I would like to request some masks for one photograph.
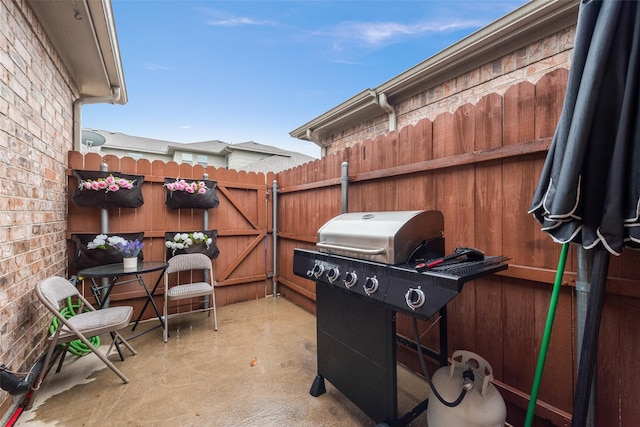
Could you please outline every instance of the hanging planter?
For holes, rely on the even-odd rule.
[[[123,253],[116,248],[112,247],[107,247],[98,249],[91,246],[98,234],[72,234],[71,239],[75,246],[75,249],[70,263],[71,267],[77,271],[87,268],[103,265],[119,263],[123,262]],[[143,231],[138,233],[119,233],[107,234],[108,237],[119,236],[131,243],[137,240],[141,243],[144,237]],[[138,259],[143,260],[143,253],[139,250]]]
[[[204,180],[165,179],[166,195],[166,206],[171,209],[190,208],[195,208],[206,209],[215,208],[220,204],[215,190],[217,181]]]
[[[209,230],[207,231],[165,232],[166,259],[168,259],[178,254],[197,253],[202,253],[213,259],[217,258],[219,251],[216,243],[217,235],[217,230]]]
[[[73,173],[78,180],[78,184],[73,193],[72,198],[73,202],[78,206],[84,207],[111,208],[119,207],[124,208],[138,208],[144,203],[141,188],[144,178],[142,175],[133,175],[116,172],[90,171],[82,170],[74,170]]]

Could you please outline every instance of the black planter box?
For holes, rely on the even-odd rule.
[[[219,250],[216,243],[217,237],[217,230],[202,231],[198,230],[196,231],[185,231],[165,232],[165,241],[172,241],[175,235],[179,233],[192,234],[190,233],[200,232],[212,240],[212,241],[208,248],[205,243],[197,243],[186,248],[173,250],[167,246],[166,257],[167,260],[176,255],[191,253],[202,253],[208,256],[209,258],[214,259],[219,255]]]
[[[74,190],[72,197],[73,202],[78,206],[85,207],[108,208],[139,208],[144,202],[141,189],[145,176],[139,175],[124,174],[117,172],[90,171],[82,170],[74,170],[73,173],[78,180],[78,185]],[[110,176],[117,178],[122,178],[133,182],[133,186],[131,189],[121,188],[116,191],[108,191],[104,189],[99,190],[87,189],[82,186],[82,183],[88,181],[101,181],[106,179]]]
[[[203,194],[197,193],[190,193],[186,191],[172,191],[168,189],[166,191],[166,206],[171,209],[190,208],[208,209],[215,208],[219,205],[219,200],[215,191],[217,183],[216,181],[206,180],[184,180],[188,183],[197,182],[204,182],[207,188],[206,192]],[[165,179],[165,184],[176,182],[176,179]]]
[[[112,248],[106,249],[88,249],[86,245],[92,241],[99,234],[72,234],[71,239],[75,245],[75,249],[70,264],[72,268],[78,271],[83,269],[97,266],[117,263],[121,263],[123,259],[123,255],[117,250]],[[143,232],[137,233],[103,233],[109,236],[119,236],[127,240],[133,240],[137,239],[142,241],[144,236]],[[141,261],[144,259],[142,250],[138,257]]]

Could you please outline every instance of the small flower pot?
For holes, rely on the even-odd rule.
[[[123,268],[126,270],[133,270],[137,269],[138,258],[136,257],[127,257],[123,258]]]

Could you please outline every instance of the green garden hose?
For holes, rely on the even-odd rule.
[[[67,345],[67,351],[77,356],[82,356],[93,351],[79,339],[71,341]],[[71,296],[67,300],[67,307],[61,308],[60,313],[67,319],[68,319],[76,315],[76,311],[80,306],[80,304],[73,304]],[[54,334],[59,325],[60,321],[56,316],[52,320],[50,328],[50,334]],[[98,335],[93,337],[89,338],[90,343],[95,347],[99,347],[100,343],[100,339]]]
[[[525,421],[525,427],[530,427],[533,421],[538,392],[545,364],[547,352],[555,315],[562,279],[564,272],[567,255],[570,243],[564,243],[562,247],[550,302],[543,338],[534,379]]]

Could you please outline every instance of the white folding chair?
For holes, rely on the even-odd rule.
[[[191,254],[180,254],[173,257],[167,261],[169,265],[164,274],[164,312],[163,316],[164,324],[163,341],[167,342],[169,333],[168,320],[168,303],[171,301],[204,297],[209,296],[208,305],[206,300],[198,301],[198,305],[203,303],[204,307],[196,310],[190,309],[189,312],[209,311],[212,310],[214,314],[214,330],[217,330],[217,319],[215,303],[215,284],[212,260],[207,256],[200,253],[195,253]],[[201,276],[194,280],[195,274],[202,274],[203,281],[198,280]],[[183,314],[188,312],[175,314]]]
[[[33,382],[31,400],[42,383],[57,344],[65,344],[79,339],[111,369],[125,383],[129,382],[128,378],[109,361],[107,357],[116,344],[123,344],[133,355],[137,354],[134,348],[117,332],[129,325],[133,312],[133,308],[129,306],[122,306],[106,308],[98,310],[90,304],[71,282],[62,277],[54,276],[45,279],[36,285],[36,294],[41,301],[59,320],[58,328],[49,336],[49,346],[43,365],[42,371],[37,381]],[[107,351],[103,353],[91,343],[90,338],[107,333],[111,333],[112,341]],[[61,311],[67,305],[68,297],[80,304],[76,315],[67,319]]]

